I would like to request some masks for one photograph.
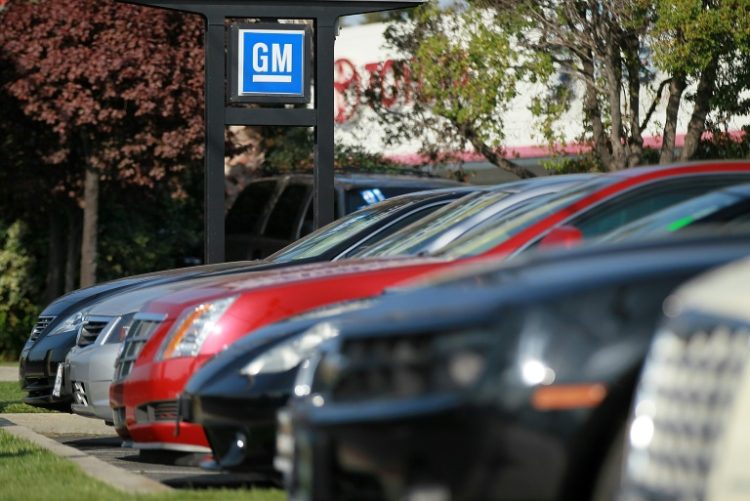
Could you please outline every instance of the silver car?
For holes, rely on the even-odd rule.
[[[109,387],[114,376],[114,363],[128,329],[135,314],[148,302],[168,294],[199,285],[205,282],[217,280],[215,276],[196,279],[139,289],[119,294],[91,306],[84,314],[84,319],[78,332],[76,345],[68,354],[64,363],[63,373],[61,384],[65,384],[73,395],[72,412],[84,416],[102,419],[111,424],[113,420],[112,412],[109,404]]]

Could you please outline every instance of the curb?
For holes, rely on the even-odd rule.
[[[0,428],[19,438],[27,440],[57,455],[73,462],[86,474],[117,489],[127,493],[136,493],[143,494],[169,492],[171,488],[156,481],[112,465],[72,447],[65,445],[13,422],[11,417],[7,414],[0,418]]]

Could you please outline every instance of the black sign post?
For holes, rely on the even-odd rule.
[[[205,104],[206,142],[205,165],[205,261],[209,263],[224,262],[225,250],[224,209],[224,135],[226,125],[315,127],[314,210],[315,226],[319,227],[334,220],[333,194],[334,190],[334,49],[339,17],[415,7],[427,0],[191,0],[117,0],[129,3],[201,14],[206,22],[205,49]],[[290,19],[311,20],[313,24],[315,57],[314,80],[315,95],[314,108],[250,108],[238,106],[237,99],[227,100],[226,78],[233,71],[226,67],[225,43],[227,31],[226,19]],[[290,103],[299,102],[293,98]]]

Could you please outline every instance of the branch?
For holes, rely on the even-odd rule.
[[[650,121],[653,114],[661,98],[662,93],[665,87],[673,81],[673,78],[668,78],[660,83],[657,91],[656,96],[652,102],[639,128],[641,134],[645,129]]]

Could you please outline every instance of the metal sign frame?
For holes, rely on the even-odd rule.
[[[428,0],[150,0],[115,0],[137,5],[195,13],[203,16],[205,21],[205,115],[206,133],[204,205],[205,263],[223,262],[225,258],[224,206],[225,202],[224,182],[225,127],[229,125],[315,127],[314,207],[314,226],[318,228],[334,220],[334,49],[339,17],[416,7]],[[227,19],[256,19],[267,20],[290,19],[311,20],[313,24],[315,58],[314,71],[314,108],[253,108],[238,106],[242,103],[229,101],[225,80],[228,71],[225,44]]]

